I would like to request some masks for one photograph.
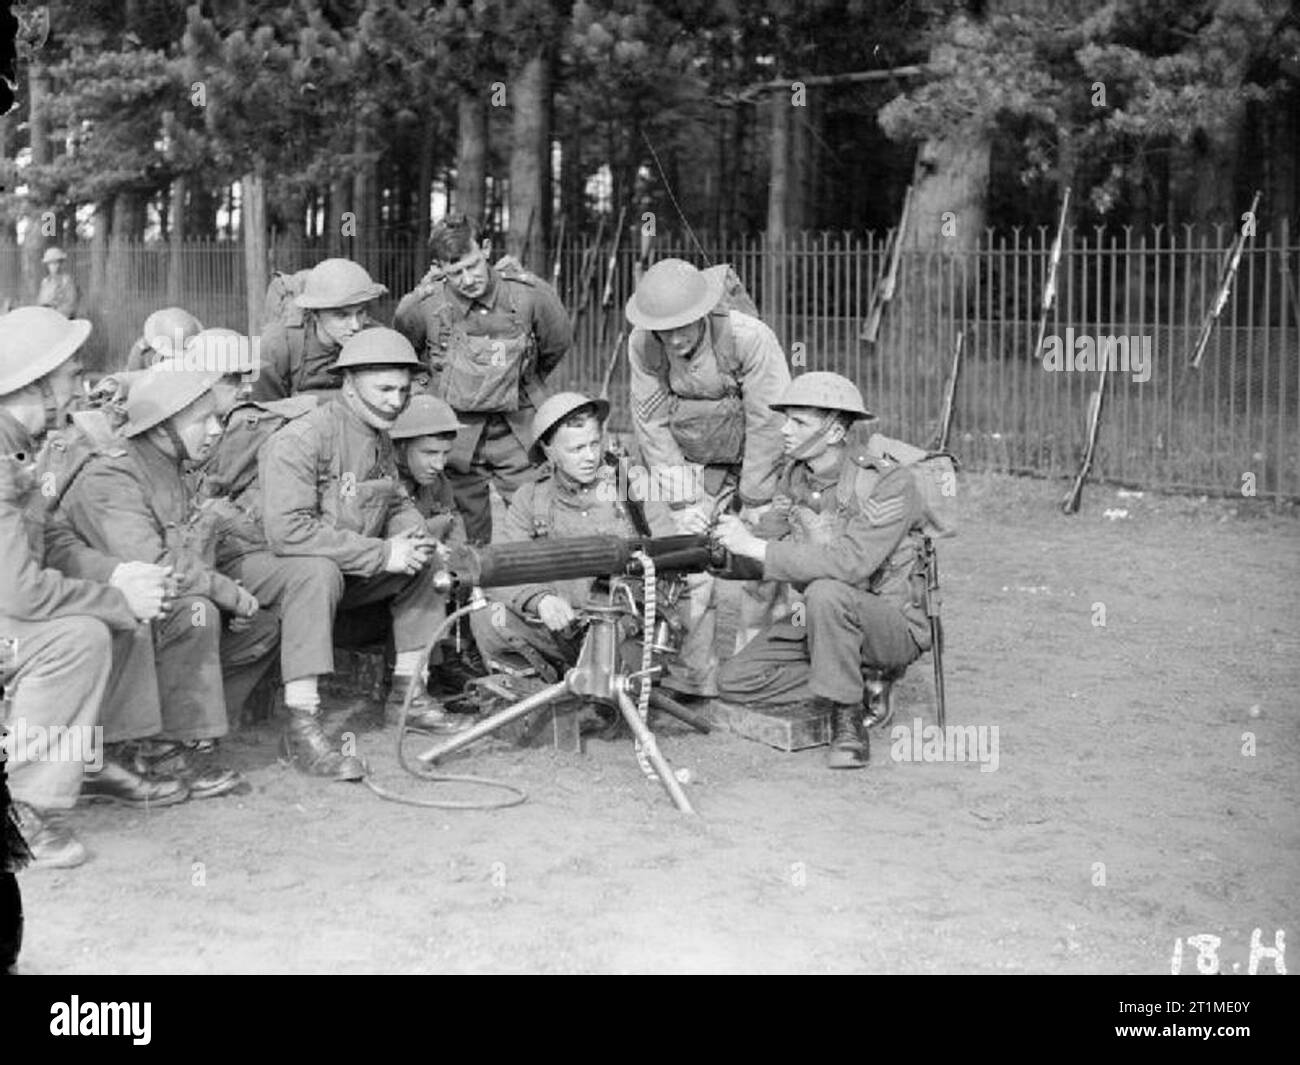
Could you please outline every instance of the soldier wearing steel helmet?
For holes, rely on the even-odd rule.
[[[461,544],[466,542],[464,523],[456,507],[452,486],[445,474],[448,457],[455,443],[457,433],[465,427],[448,404],[436,396],[416,393],[398,418],[389,434],[395,445],[397,467],[403,484],[426,520],[430,533],[442,543]]]
[[[311,610],[285,610],[282,621],[284,644],[294,655],[294,665],[286,668],[286,704],[292,716],[286,743],[295,764],[310,774],[339,777],[356,774],[356,762],[335,750],[319,726],[318,676],[333,672],[332,631],[335,615],[378,604],[389,606],[396,657],[393,682],[386,707],[389,721],[395,721],[411,688],[410,724],[433,731],[453,732],[469,726],[469,720],[449,713],[426,691],[418,672],[426,638],[445,615],[445,593],[438,588],[433,560],[438,545],[398,477],[394,445],[389,435],[409,399],[412,373],[421,367],[410,342],[393,330],[377,326],[356,334],[344,345],[332,370],[342,379],[337,398],[286,424],[265,443],[259,461],[264,531],[272,556],[309,558],[317,569],[311,592],[318,601]],[[252,554],[242,561],[243,572],[263,581],[282,559]]]
[[[85,544],[106,555],[172,566],[174,601],[166,615],[154,622],[152,636],[153,676],[143,679],[138,688],[108,702],[105,719],[133,715],[132,743],[121,752],[139,768],[181,776],[195,799],[224,795],[240,787],[241,776],[221,762],[216,745],[271,662],[279,634],[275,613],[261,611],[256,596],[216,569],[214,529],[197,510],[186,476],[187,466],[205,461],[222,432],[217,391],[222,373],[179,370],[173,361],[160,363],[134,381],[126,401],[121,448],[95,456],[77,471],[60,496],[58,514]],[[139,707],[155,689],[159,710],[152,720],[140,721]]]
[[[628,340],[633,426],[642,458],[649,470],[655,497],[668,502],[680,533],[702,532],[727,497],[737,500],[746,519],[756,516],[771,499],[781,458],[781,417],[770,408],[790,382],[786,358],[772,330],[757,318],[731,306],[726,296],[729,267],[721,264],[702,271],[681,259],[664,259],[647,269],[626,306],[626,316],[634,328]],[[684,694],[714,695],[718,657],[735,650],[718,636],[718,590],[711,576],[698,574],[689,579],[697,614],[681,650],[681,676],[667,678],[665,684]],[[732,606],[744,617],[751,598],[738,595]]]
[[[606,400],[568,392],[549,397],[534,415],[530,458],[543,466],[539,478],[517,490],[493,543],[608,534],[627,538],[640,535],[669,536],[675,531],[671,516],[663,503],[626,498],[615,461],[604,450],[604,422],[610,408]],[[470,616],[479,650],[488,661],[512,662],[521,655],[537,654],[558,671],[573,664],[578,646],[572,639],[578,609],[590,598],[593,580],[578,579],[493,590],[493,606]]]
[[[80,365],[76,353],[90,334],[90,322],[66,319],[49,308],[25,307],[0,317],[0,558],[0,635],[12,656],[2,681],[11,700],[10,727],[22,724],[27,737],[39,736],[52,727],[89,729],[99,723],[104,696],[121,677],[121,665],[130,655],[138,628],[164,610],[167,569],[157,565],[109,558],[76,543],[49,521],[44,481],[32,466],[50,432],[58,430],[79,392]],[[50,757],[37,741],[10,761],[8,770],[19,823],[38,865],[69,867],[85,861],[86,849],[59,819],[60,812],[75,805],[83,784],[83,763]],[[125,765],[102,762],[95,786],[159,801],[183,792],[182,784],[147,781]],[[100,564],[100,580],[70,577],[55,560],[61,554]],[[110,724],[105,731],[106,740],[118,739]]]
[[[182,308],[172,306],[155,311],[146,318],[141,335],[128,354],[124,369],[129,372],[147,369],[159,361],[179,357],[190,339],[203,331],[203,325],[194,315]]]
[[[904,668],[929,647],[929,628],[915,583],[918,536],[924,513],[918,489],[909,470],[868,454],[850,434],[856,422],[871,418],[854,383],[836,373],[808,372],[797,377],[774,408],[784,415],[783,448],[787,461],[777,485],[774,503],[755,534],[732,515],[718,523],[718,540],[736,556],[760,565],[763,578],[787,582],[802,593],[803,602],[790,619],[771,625],[718,670],[720,697],[735,702],[785,703],[812,700],[829,712],[834,726],[828,765],[833,768],[861,768],[869,761],[868,741],[861,727],[865,713],[863,669],[889,671]]]
[[[60,247],[49,247],[43,255],[42,262],[46,269],[46,276],[41,280],[35,305],[52,309],[71,320],[75,315],[79,298],[78,286],[66,267],[67,255]]]
[[[549,392],[544,383],[572,346],[572,331],[567,313],[553,287],[507,258],[491,265],[489,242],[480,240],[476,227],[462,215],[451,215],[436,226],[430,237],[433,267],[415,290],[403,297],[395,313],[394,325],[410,340],[432,373],[428,390],[448,402],[466,426],[458,435],[447,469],[472,542],[482,544],[492,539],[491,485],[509,502],[516,490],[534,475],[527,454],[532,414]]]
[[[341,378],[331,371],[345,343],[363,329],[377,324],[371,316],[372,305],[389,290],[373,280],[364,268],[349,259],[333,258],[320,262],[308,272],[302,290],[292,300],[294,311],[287,320],[268,325],[260,337],[260,371],[250,393],[259,401],[280,399],[304,392],[332,393],[339,387]]]

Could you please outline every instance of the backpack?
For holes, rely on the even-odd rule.
[[[319,398],[314,395],[296,395],[285,399],[265,402],[245,401],[237,405],[228,417],[225,430],[215,449],[204,465],[200,480],[199,496],[209,499],[224,497],[235,500],[246,492],[258,476],[258,455],[267,439],[282,426],[316,408]]]
[[[883,459],[909,469],[920,496],[924,509],[922,533],[933,538],[944,538],[956,535],[956,479],[957,461],[948,452],[929,452],[906,442],[875,433],[871,435],[861,449],[856,449],[853,456],[859,463]]]
[[[125,440],[120,434],[121,421],[103,409],[76,411],[71,417],[71,425],[50,435],[38,458],[36,477],[47,511],[57,507],[76,477],[89,461],[99,455],[119,456],[125,454]]]
[[[288,328],[301,328],[303,324],[303,313],[294,300],[303,290],[310,270],[305,269],[293,273],[275,272],[270,280],[265,296],[262,323],[263,329],[274,324],[281,324]]]

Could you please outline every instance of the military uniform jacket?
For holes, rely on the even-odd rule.
[[[399,480],[393,445],[387,434],[371,428],[339,397],[290,422],[268,438],[258,459],[264,529],[269,547],[277,554],[327,557],[335,562],[346,576],[371,577],[383,573],[388,554],[387,537],[424,524],[423,519]]]
[[[789,464],[783,469],[771,510],[761,520],[757,534],[769,541],[763,568],[764,578],[788,582],[801,591],[815,579],[834,579],[895,602],[906,616],[921,647],[928,647],[928,623],[921,605],[920,589],[916,587],[917,539],[925,510],[910,469],[854,451],[845,453],[839,468],[829,477],[818,478],[802,461]]]
[[[430,534],[448,546],[461,546],[468,543],[463,520],[455,505],[453,489],[445,476],[440,475],[428,484],[421,485],[403,471],[401,477],[403,486],[411,497],[416,508],[424,519]]]
[[[49,521],[38,477],[26,466],[36,447],[25,427],[6,411],[0,411],[0,501],[0,615],[28,621],[39,621],[71,616],[92,616],[117,629],[133,629],[137,623],[122,592],[104,583],[120,560],[103,557],[79,544],[70,530]],[[78,557],[84,560],[94,555],[103,580],[71,578],[56,568],[61,558]],[[22,453],[24,461],[12,457]]]
[[[68,273],[62,273],[53,277],[45,276],[40,283],[36,305],[52,308],[70,319],[74,316],[79,296],[75,280]]]
[[[341,386],[341,375],[330,373],[328,369],[337,359],[341,347],[318,333],[313,321],[307,320],[301,325],[294,326],[277,323],[268,326],[261,335],[259,343],[260,370],[257,380],[252,383],[250,398],[262,402],[283,399],[302,392],[336,392]]]
[[[787,360],[774,333],[764,322],[734,309],[724,316],[708,315],[705,335],[689,361],[669,356],[647,331],[639,328],[630,333],[629,350],[632,412],[636,437],[646,466],[653,471],[679,470],[686,461],[712,462],[708,455],[692,460],[681,439],[687,418],[697,424],[724,417],[742,418],[743,445],[739,455],[740,474],[739,493],[744,503],[758,506],[771,500],[782,455],[781,430],[785,416],[771,409],[791,382]],[[670,498],[671,488],[663,482],[658,498]],[[673,501],[688,505],[697,499],[682,499]],[[719,335],[724,328],[730,334],[725,338]]]
[[[233,611],[238,603],[238,587],[232,579],[216,571],[212,564],[216,527],[195,512],[182,465],[144,436],[123,440],[120,449],[91,458],[67,486],[57,510],[84,543],[100,552],[124,560],[134,560],[173,566],[178,595],[206,597],[223,610]]]
[[[617,468],[608,464],[602,466],[595,482],[584,487],[548,465],[540,478],[519,488],[512,499],[505,520],[494,534],[493,543],[608,535],[631,538],[639,533],[625,504],[619,501]],[[593,579],[580,578],[556,583],[523,585],[496,590],[496,595],[518,612],[534,609],[538,600],[549,593],[559,595],[576,605],[588,599]],[[649,501],[643,504],[646,521],[653,536],[672,536],[676,531],[669,510],[663,502]]]
[[[429,392],[447,400],[467,428],[460,430],[449,461],[454,469],[467,472],[487,420],[495,413],[505,417],[519,443],[526,449],[531,444],[531,420],[536,406],[546,398],[545,378],[553,371],[573,343],[569,317],[553,287],[528,272],[490,267],[488,290],[476,300],[467,299],[438,279],[404,296],[395,312],[394,327],[404,334],[430,369]],[[518,380],[518,387],[485,409],[468,409],[446,374],[455,344],[464,347],[467,340],[476,347],[485,372],[509,373]]]

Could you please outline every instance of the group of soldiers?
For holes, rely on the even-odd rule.
[[[256,367],[213,365],[210,352],[239,350],[241,338],[173,307],[152,314],[124,366],[88,388],[77,356],[92,326],[39,305],[0,315],[0,638],[11,641],[6,682],[11,722],[24,721],[28,749],[10,756],[10,790],[37,865],[75,866],[86,851],[58,815],[82,798],[148,807],[228,794],[245,786],[218,746],[253,688],[278,664],[286,716],[282,756],[304,773],[331,780],[359,780],[366,768],[323,729],[320,678],[334,671],[334,644],[348,624],[378,626],[389,641],[392,677],[384,718],[445,735],[471,726],[472,716],[449,711],[429,686],[458,667],[452,647],[437,649],[426,670],[424,646],[449,609],[441,575],[455,550],[484,543],[609,534],[627,537],[709,532],[731,554],[743,617],[736,633],[719,623],[723,581],[694,574],[678,609],[685,636],[666,682],[680,695],[758,702],[818,701],[833,718],[832,767],[867,765],[865,676],[901,671],[929,645],[915,584],[916,540],[924,509],[911,475],[861,447],[858,424],[871,418],[854,383],[834,373],[806,372],[794,378],[772,329],[729,299],[728,269],[664,259],[645,271],[627,305],[632,418],[642,478],[606,446],[607,400],[547,387],[573,342],[569,316],[553,288],[508,258],[492,265],[490,246],[464,217],[451,216],[434,228],[429,274],[399,302],[391,329],[372,317],[387,289],[353,261],[329,258],[306,273],[286,315],[258,337]],[[576,659],[589,580],[493,589],[494,608],[470,616],[481,665],[518,662],[563,670]],[[52,758],[41,737],[58,727],[103,727],[101,757],[85,762]],[[493,524],[492,487],[507,504],[504,521]]]

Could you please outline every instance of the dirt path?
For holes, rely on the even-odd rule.
[[[1220,936],[1223,968],[1246,970],[1252,930],[1300,932],[1300,610],[1300,522],[1291,516],[1190,500],[1130,499],[1094,487],[1076,519],[1055,512],[1061,485],[978,476],[970,482],[962,536],[943,545],[950,721],[999,728],[996,772],[972,764],[893,761],[889,736],[874,735],[870,770],[832,775],[816,750],[790,756],[726,734],[665,733],[664,752],[695,775],[689,790],[702,816],[687,820],[641,775],[628,746],[591,740],[583,757],[503,748],[465,760],[463,769],[516,782],[530,793],[526,806],[490,813],[440,813],[383,803],[359,786],[314,784],[277,765],[269,730],[241,734],[229,747],[254,784],[253,794],[143,814],[89,808],[72,819],[95,858],[81,869],[23,876],[29,923],[24,968],[38,972],[592,971],[1169,972],[1176,939],[1204,933]],[[897,726],[934,720],[928,657],[902,682]],[[361,739],[382,783],[408,788],[380,732]],[[1105,519],[1106,507],[1127,509],[1127,518]]]

